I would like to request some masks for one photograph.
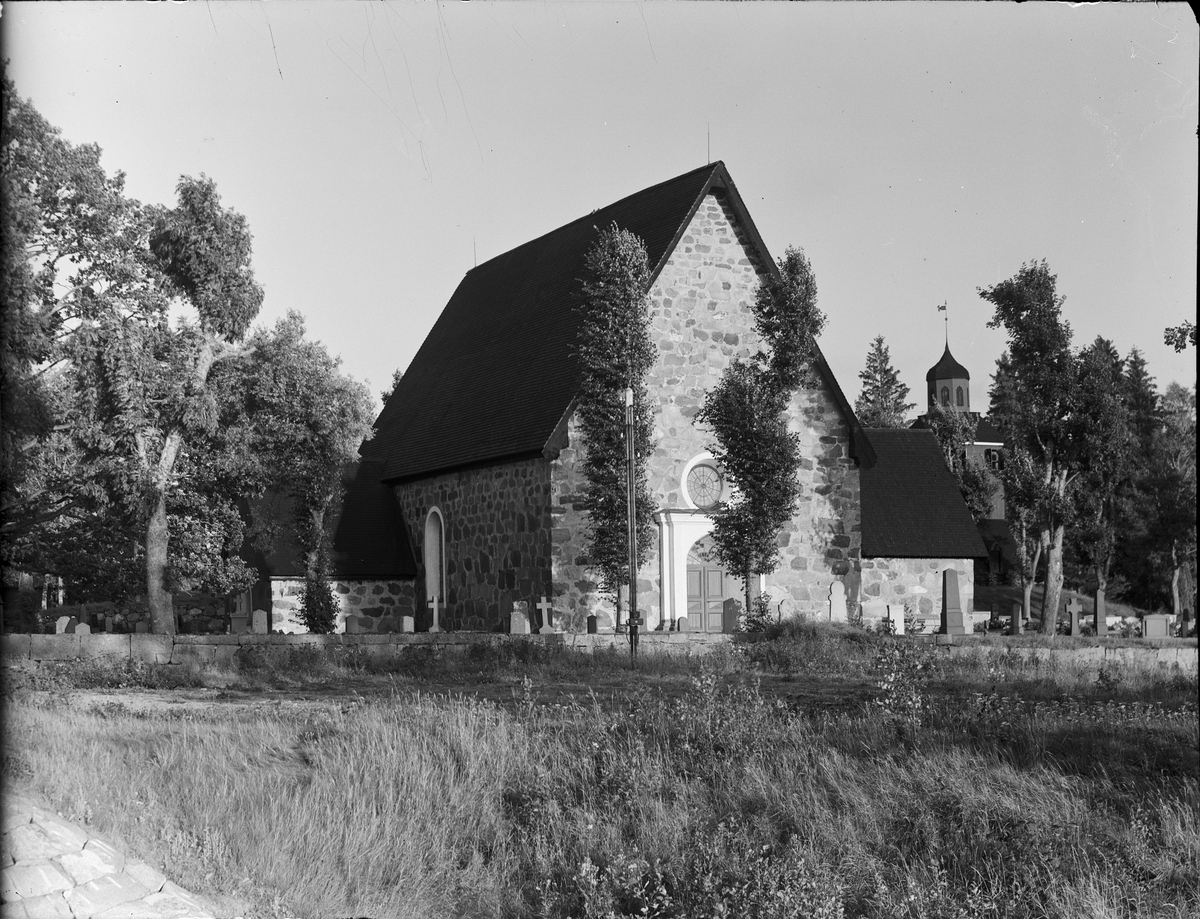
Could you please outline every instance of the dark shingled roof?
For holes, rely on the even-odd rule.
[[[348,470],[345,494],[334,537],[333,568],[335,577],[377,579],[413,579],[417,570],[412,545],[398,504],[391,488],[381,483],[382,461],[364,460]]]
[[[585,256],[599,230],[613,223],[638,235],[646,246],[652,277],[656,279],[706,194],[723,193],[767,271],[777,271],[723,163],[718,162],[691,171],[616,202],[475,267],[466,274],[376,421],[377,436],[363,448],[364,454],[383,461],[383,480],[395,482],[541,453],[576,395],[579,370],[574,353],[578,321],[574,304]],[[822,356],[816,365],[852,425],[852,454],[866,465],[873,461],[870,445]]]
[[[977,420],[977,425],[975,437],[975,443],[1004,444],[1004,437],[988,418],[980,416]]]
[[[942,357],[927,373],[927,382],[937,379],[946,379],[961,378],[970,379],[969,371],[955,360],[951,354],[947,343]]]
[[[961,558],[987,557],[987,552],[932,430],[911,429],[871,429],[866,432],[875,449],[877,464],[861,471],[862,557]]]

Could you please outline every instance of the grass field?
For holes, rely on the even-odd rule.
[[[771,638],[695,660],[644,659],[632,670],[625,655],[582,656],[525,646],[478,650],[455,658],[414,657],[385,666],[339,665],[303,654],[278,669],[252,664],[234,674],[196,674],[169,668],[7,673],[4,781],[109,834],[234,915],[262,917],[966,917],[1193,917],[1200,914],[1200,751],[1196,674],[1016,665],[937,656],[933,649],[850,629],[800,625]]]

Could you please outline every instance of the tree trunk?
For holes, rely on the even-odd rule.
[[[324,523],[325,507],[310,510],[310,522],[311,530],[309,542],[305,552],[306,577],[311,580],[323,578],[324,572],[320,571],[320,559],[322,544],[324,537]]]
[[[1054,636],[1056,629],[1057,617],[1063,582],[1063,542],[1065,527],[1060,524],[1053,528],[1052,539],[1047,551],[1047,570],[1044,594],[1044,606],[1040,633]]]
[[[1171,591],[1172,613],[1176,618],[1175,622],[1180,622],[1181,605],[1180,590],[1180,573],[1181,567],[1177,542],[1172,539],[1171,548],[1172,574],[1171,579]]]
[[[154,634],[173,635],[176,631],[172,594],[166,589],[165,582],[169,543],[169,531],[167,517],[165,491],[157,489],[146,532],[145,543],[147,586],[147,598],[151,619],[151,630]]]
[[[1040,539],[1034,550],[1032,561],[1027,570],[1022,566],[1022,608],[1020,613],[1013,617],[1014,621],[1010,623],[1010,634],[1018,635],[1022,633],[1022,620],[1027,618],[1031,615],[1032,599],[1032,592],[1036,582],[1036,574],[1042,552],[1042,546]]]
[[[745,574],[744,586],[745,590],[745,600],[744,615],[748,617],[750,615],[751,607],[751,573],[748,568]]]

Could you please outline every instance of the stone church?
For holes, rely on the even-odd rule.
[[[646,189],[543,235],[468,271],[384,407],[348,491],[334,542],[343,607],[361,614],[367,631],[397,631],[401,616],[415,616],[418,631],[430,627],[435,604],[442,629],[506,630],[513,602],[550,599],[558,627],[582,632],[589,613],[611,629],[615,610],[586,563],[587,516],[579,505],[581,445],[574,412],[577,381],[575,299],[586,253],[600,229],[614,223],[644,240],[652,272],[649,299],[658,357],[646,384],[654,405],[655,450],[648,464],[657,530],[637,580],[638,606],[647,629],[720,630],[723,601],[741,595],[741,583],[708,559],[712,509],[729,494],[729,484],[709,451],[714,437],[694,421],[705,394],[735,357],[749,357],[759,346],[749,306],[760,281],[778,271],[726,167],[718,161]],[[957,578],[964,610],[971,609],[973,560],[987,553],[929,430],[865,430],[822,356],[817,355],[814,387],[798,391],[791,404],[791,426],[803,443],[802,494],[796,514],[779,537],[781,565],[754,585],[783,614],[828,618],[831,592],[844,593],[851,613],[865,603],[904,603],[937,622],[947,570]]]

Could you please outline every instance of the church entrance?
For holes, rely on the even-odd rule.
[[[729,589],[729,577],[717,562],[708,560],[707,556],[712,546],[711,537],[706,537],[693,545],[687,556],[687,610],[688,624],[691,630],[720,633],[723,629],[723,614],[724,602],[732,595]]]

